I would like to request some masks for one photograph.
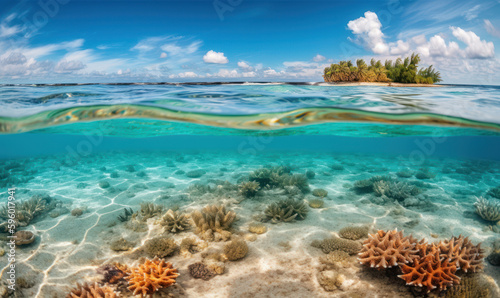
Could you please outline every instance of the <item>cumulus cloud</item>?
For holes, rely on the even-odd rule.
[[[190,72],[186,72],[180,73],[179,72],[178,77],[183,78],[194,78],[199,77],[197,76],[199,75],[194,72],[188,71]]]
[[[317,54],[314,58],[313,56],[313,61],[316,62],[321,62],[326,60],[326,57],[323,56],[319,54]]]
[[[244,61],[239,61],[237,64],[239,68],[241,68],[243,71],[248,72],[252,72],[254,69],[254,67],[250,66],[250,64]]]
[[[389,49],[384,40],[384,35],[381,30],[382,25],[378,18],[377,14],[368,10],[364,15],[364,17],[361,17],[355,20],[350,21],[347,25],[353,34],[357,35],[359,41],[366,45],[370,50],[377,54],[387,54]]]
[[[160,54],[160,58],[166,58],[167,57],[167,53],[163,52]]]
[[[27,59],[22,53],[18,52],[11,52],[4,60],[3,58],[3,63],[7,65],[18,65],[26,63]]]
[[[481,59],[490,58],[494,57],[494,46],[492,42],[488,42],[480,39],[474,32],[470,31],[466,31],[458,27],[451,27],[452,33],[456,38],[466,44],[465,53],[467,58],[476,59],[474,58]]]
[[[205,63],[224,64],[228,63],[229,62],[227,58],[225,57],[223,52],[216,52],[212,50],[210,50],[203,56],[203,60]]]

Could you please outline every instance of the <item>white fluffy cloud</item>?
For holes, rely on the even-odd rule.
[[[228,63],[229,62],[227,58],[228,57],[225,57],[223,52],[216,52],[212,50],[210,50],[203,56],[203,60],[205,63],[224,64]]]
[[[166,58],[168,56],[167,53],[163,52],[160,54],[160,58]]]
[[[240,69],[245,72],[251,72],[254,70],[254,66],[253,68],[248,62],[243,61],[239,61],[237,64]]]
[[[358,39],[362,42],[372,51],[377,54],[387,54],[389,50],[388,46],[384,40],[384,35],[381,30],[382,25],[378,18],[377,14],[368,10],[364,15],[364,17],[361,17],[355,20],[350,21],[347,26],[351,30],[353,34],[357,35]]]
[[[384,55],[405,55],[415,51],[426,57],[446,57],[455,58],[459,57],[469,59],[485,59],[494,57],[494,43],[479,39],[481,38],[472,31],[466,31],[458,27],[450,27],[453,36],[459,41],[467,46],[462,50],[456,41],[446,41],[442,35],[434,35],[428,41],[424,35],[414,37],[406,41],[398,40],[393,43],[387,43],[384,39],[384,35],[381,30],[381,24],[376,14],[367,10],[364,15],[365,16],[349,22],[348,27],[357,37],[356,41],[360,42],[374,53]],[[491,23],[485,22],[486,27],[491,29]]]

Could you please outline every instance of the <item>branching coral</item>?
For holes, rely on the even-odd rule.
[[[165,230],[171,233],[175,233],[183,231],[189,229],[190,225],[189,218],[186,214],[180,213],[178,211],[174,211],[170,209],[169,209],[162,218],[161,225],[165,226]]]
[[[357,240],[368,236],[369,227],[365,226],[348,226],[350,227],[345,227],[340,230],[339,233],[340,237],[347,239],[353,240]]]
[[[460,282],[460,278],[456,276],[457,266],[451,263],[449,259],[441,258],[439,250],[436,245],[430,245],[423,257],[417,258],[410,264],[402,264],[400,268],[403,274],[397,276],[406,281],[407,286],[408,285],[418,286],[426,288],[427,292],[437,288],[441,291],[446,289],[451,286]]]
[[[28,200],[21,202],[16,205],[15,212],[15,216],[16,226],[22,227],[26,226],[37,217],[41,215],[45,212],[49,212],[55,208],[58,202],[47,195],[34,195]],[[0,218],[9,219],[9,208],[5,204],[0,212]]]
[[[153,294],[162,288],[166,288],[172,285],[176,282],[175,280],[179,275],[176,268],[173,268],[172,264],[166,262],[162,259],[156,258],[152,260],[146,259],[144,263],[136,267],[130,269],[130,274],[124,279],[128,280],[129,285],[128,289],[132,291],[134,295],[139,295],[144,296]]]
[[[304,219],[308,212],[307,206],[305,202],[301,200],[288,199],[275,202],[269,205],[264,212],[267,220],[271,220],[272,223],[285,222],[289,222],[295,219]]]
[[[133,212],[132,208],[124,208],[124,213],[123,215],[119,215],[117,218],[119,221],[124,222],[128,221],[132,216],[134,212]]]
[[[365,193],[373,192],[374,191],[373,187],[374,183],[381,181],[392,181],[392,178],[388,176],[374,176],[370,178],[363,180],[359,180],[354,183],[353,187],[355,191]]]
[[[295,186],[299,188],[304,193],[309,191],[309,185],[307,176],[303,174],[290,174],[291,170],[289,167],[279,166],[280,167],[262,168],[257,170],[249,174],[249,180],[252,181],[258,182],[261,187],[276,188],[274,187],[284,188],[287,186]]]
[[[397,230],[385,232],[380,229],[377,233],[369,235],[369,239],[364,242],[361,251],[358,255],[358,258],[361,264],[369,265],[370,267],[379,268],[387,268],[395,266],[399,264],[412,263],[418,256],[418,250],[415,248],[416,244],[416,240],[411,237],[404,237],[402,231],[397,232]]]
[[[475,210],[477,214],[481,216],[484,220],[496,222],[494,221],[500,221],[500,202],[497,202],[483,198],[484,197],[479,197],[474,205],[476,210]]]
[[[194,211],[191,216],[196,226],[197,233],[202,233],[210,230],[213,232],[217,231],[218,232],[229,229],[236,217],[236,212],[229,210],[227,212],[224,206],[208,205],[201,210],[203,211]]]
[[[96,283],[92,284],[85,283],[82,285],[77,283],[77,287],[71,290],[71,292],[65,297],[70,298],[114,298],[118,297],[116,293],[110,288],[105,286],[103,288]]]
[[[254,181],[250,181],[248,182],[244,182],[239,185],[239,192],[243,197],[248,198],[254,197],[257,193],[260,188],[260,186],[258,182]]]
[[[368,240],[365,241],[363,248],[359,255],[360,262],[371,267],[384,268],[398,265],[402,272],[398,277],[404,280],[409,285],[421,287],[428,292],[434,289],[441,291],[459,283],[460,279],[455,273],[461,269],[466,272],[470,271],[475,272],[483,267],[482,260],[484,256],[479,244],[474,246],[469,239],[462,236],[457,237],[453,237],[449,240],[429,244],[424,240],[418,241],[410,237],[403,237],[403,232],[391,231],[378,231],[376,234],[370,235]]]
[[[162,258],[168,256],[172,254],[177,250],[177,246],[174,240],[170,238],[161,237],[157,237],[149,240],[144,243],[143,250],[151,257],[158,257]]]
[[[408,197],[415,196],[421,193],[422,191],[421,189],[413,185],[404,182],[388,181],[381,180],[373,183],[373,190],[376,194],[380,196],[384,195],[388,197],[398,201],[402,201]]]
[[[146,203],[141,203],[141,208],[137,213],[133,215],[133,218],[138,216],[141,221],[146,221],[150,218],[154,217],[161,214],[163,211],[163,206],[148,202]]]

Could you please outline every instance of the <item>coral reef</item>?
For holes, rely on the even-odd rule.
[[[334,265],[338,263],[341,263],[349,259],[349,254],[346,252],[339,250],[335,250],[330,252],[325,256],[321,257],[320,258],[320,262],[324,264],[330,265]]]
[[[236,239],[228,243],[224,246],[224,253],[227,259],[231,261],[235,261],[243,258],[247,255],[248,251],[248,246],[244,240],[240,239]]]
[[[385,195],[389,198],[399,201],[403,201],[408,198],[419,194],[423,191],[416,186],[405,182],[379,180],[373,183],[373,190],[375,194],[381,196]]]
[[[178,248],[174,240],[170,238],[166,237],[155,237],[145,242],[143,249],[150,257],[158,257],[162,258],[173,254]]]
[[[352,240],[339,238],[337,236],[332,238],[328,238],[321,241],[313,241],[312,246],[318,248],[322,249],[325,254],[331,253],[329,252],[340,250],[352,255],[356,254],[360,251],[362,247],[361,243]]]
[[[397,176],[401,178],[409,178],[413,176],[413,172],[409,169],[404,169],[396,173]]]
[[[489,298],[493,297],[490,289],[488,283],[483,280],[481,276],[475,275],[468,275],[461,277],[459,284],[454,286],[447,290],[444,296],[446,298],[475,298],[473,297],[482,298]]]
[[[312,191],[312,195],[318,197],[323,198],[327,196],[328,194],[328,192],[326,190],[322,189],[315,189]]]
[[[236,217],[236,212],[229,210],[227,212],[224,206],[208,205],[201,210],[203,211],[194,211],[191,216],[196,226],[196,232],[200,234],[209,230],[213,232],[217,231],[218,232],[229,229]]]
[[[435,178],[436,177],[436,173],[431,172],[429,168],[421,168],[415,175],[416,178],[422,180]]]
[[[259,223],[251,223],[249,226],[248,230],[252,233],[258,234],[262,234],[266,232],[267,231],[267,227],[263,224]]]
[[[206,171],[201,169],[196,169],[198,170],[194,170],[186,172],[186,177],[191,178],[199,178],[206,174]]]
[[[120,266],[122,269],[118,268],[118,266],[111,264],[107,264],[98,268],[97,271],[98,273],[103,275],[103,277],[102,282],[110,284],[114,284],[120,281],[124,280],[124,278],[127,274],[128,270],[128,267]]]
[[[47,195],[34,195],[28,200],[17,203],[15,209],[15,220],[16,226],[20,227],[24,227],[30,224],[34,220],[38,217],[42,216],[44,213],[49,212],[56,208],[60,202],[54,199]],[[5,204],[0,211],[0,218],[7,220],[9,219],[9,208],[7,204]]]
[[[76,288],[72,289],[70,293],[65,297],[70,298],[115,298],[119,296],[110,288],[106,286],[102,287],[96,283],[92,284],[85,283],[83,284],[77,284]]]
[[[488,262],[492,265],[495,266],[500,266],[500,252],[492,252],[487,258]]]
[[[80,208],[75,208],[71,210],[71,215],[77,217],[81,216],[81,214],[82,216],[85,210],[85,208],[78,207]]]
[[[353,186],[354,190],[360,193],[366,193],[373,192],[374,190],[374,183],[381,181],[392,181],[392,178],[388,176],[374,176],[368,179],[356,181]]]
[[[321,208],[324,206],[324,200],[323,200],[319,198],[313,198],[308,200],[308,205],[312,208],[316,208],[314,209]]]
[[[272,223],[285,222],[289,222],[295,219],[299,219],[300,220],[305,218],[308,212],[307,206],[305,202],[301,200],[285,199],[271,204],[265,209],[264,214],[267,220],[271,220]]]
[[[250,198],[255,196],[260,188],[260,186],[258,182],[254,181],[251,181],[247,182],[242,182],[239,186],[239,191],[242,196],[246,198]]]
[[[482,218],[487,221],[500,221],[500,202],[498,202],[486,199],[482,197],[478,197],[476,202],[474,204],[476,213]]]
[[[369,265],[370,267],[379,268],[388,268],[402,264],[413,262],[418,256],[418,251],[416,248],[416,240],[411,237],[403,237],[402,231],[397,232],[397,230],[385,232],[385,231],[380,230],[374,234],[370,234],[368,239],[364,241],[363,246],[358,255],[358,258],[361,264]]]
[[[353,240],[357,240],[368,236],[369,228],[368,226],[348,226],[350,227],[345,227],[340,230],[339,233],[340,237],[347,239]]]
[[[205,242],[197,242],[195,237],[187,237],[183,239],[182,240],[180,246],[180,254],[184,256],[185,257],[189,257],[193,254],[201,251],[207,246]]]
[[[498,187],[491,188],[487,193],[487,195],[488,195],[494,198],[499,199],[500,199],[500,186],[496,186]]]
[[[379,231],[375,234],[369,236],[369,239],[364,242],[363,248],[358,257],[361,263],[379,269],[398,265],[403,274],[397,276],[404,280],[407,285],[417,286],[428,292],[434,289],[441,291],[460,283],[460,278],[456,274],[458,270],[475,272],[483,268],[482,261],[484,256],[479,244],[474,246],[469,239],[462,236],[453,237],[449,240],[429,244],[423,240],[418,241],[410,236],[405,238],[402,232],[392,231]]]
[[[144,263],[136,267],[130,269],[130,274],[124,278],[128,281],[129,285],[128,289],[132,291],[134,295],[140,295],[142,296],[151,295],[158,291],[159,289],[166,288],[172,285],[176,282],[175,280],[179,275],[176,268],[173,268],[172,264],[166,262],[162,259],[156,258],[152,260],[146,259]]]
[[[124,213],[123,215],[119,215],[117,218],[119,221],[124,222],[128,221],[132,216],[134,212],[133,212],[132,208],[124,208]]]
[[[309,185],[307,176],[303,174],[291,174],[291,168],[283,166],[278,166],[280,167],[263,168],[256,170],[249,175],[249,181],[254,181],[259,183],[260,187],[275,188],[284,188],[287,186],[295,186],[305,193],[309,191]]]
[[[170,209],[164,214],[160,223],[161,225],[165,226],[165,230],[171,233],[175,233],[183,231],[189,229],[190,225],[189,218],[186,214],[183,214],[177,211],[172,211],[174,210]]]
[[[204,264],[200,262],[196,262],[188,266],[188,270],[190,275],[194,278],[206,280],[208,280],[214,276],[215,274]]]

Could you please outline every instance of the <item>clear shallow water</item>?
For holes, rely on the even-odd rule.
[[[272,84],[255,85],[92,85],[70,86],[0,86],[0,198],[8,198],[7,187],[16,187],[16,200],[20,202],[49,197],[50,204],[30,221],[19,226],[17,230],[34,232],[35,240],[30,244],[17,246],[17,276],[31,282],[16,289],[18,297],[64,297],[77,282],[102,282],[101,265],[116,262],[136,267],[144,257],[154,257],[145,247],[152,239],[171,238],[179,248],[164,258],[180,270],[177,285],[164,291],[180,297],[291,297],[354,297],[414,297],[414,293],[395,274],[378,272],[360,265],[355,253],[340,264],[324,264],[324,251],[311,246],[311,242],[339,236],[341,228],[366,225],[371,231],[396,229],[433,243],[460,235],[469,236],[475,245],[481,241],[485,256],[500,248],[497,222],[485,220],[475,212],[476,197],[482,196],[492,201],[498,200],[491,191],[500,185],[500,89],[496,87],[472,86],[450,86],[435,88],[347,87]],[[231,229],[231,239],[245,239],[249,249],[246,257],[238,261],[220,261],[224,273],[207,280],[193,278],[187,267],[197,262],[209,263],[208,252],[222,253],[228,241],[213,241],[197,231],[193,223],[186,231],[171,234],[160,224],[168,208],[190,215],[206,206],[222,204],[238,216]],[[290,175],[306,176],[305,185],[262,185],[254,197],[246,197],[240,190],[256,171],[284,166]],[[393,182],[420,189],[418,193],[397,198],[355,188],[357,182],[374,176],[385,176]],[[264,214],[269,206],[284,199],[293,199],[306,204],[306,219],[274,224]],[[484,260],[484,271],[473,275],[496,297],[500,277],[499,268]],[[326,291],[320,279],[324,271],[334,271],[346,278],[341,289]],[[141,203],[155,203],[164,210],[147,219],[141,213]],[[185,238],[193,238],[200,244],[186,253],[179,245]],[[318,189],[326,191],[322,208],[310,207],[317,197]],[[126,288],[117,284],[108,284],[123,297],[132,297]],[[258,222],[268,229],[264,234],[255,234],[248,229]],[[131,208],[136,216],[123,222],[117,217],[124,214],[124,208]],[[9,263],[4,255],[0,260],[1,275],[5,278]],[[5,242],[1,242],[0,249],[8,250]],[[459,271],[459,278],[470,278]],[[0,232],[0,241],[7,235]],[[127,244],[118,250],[117,244]]]

